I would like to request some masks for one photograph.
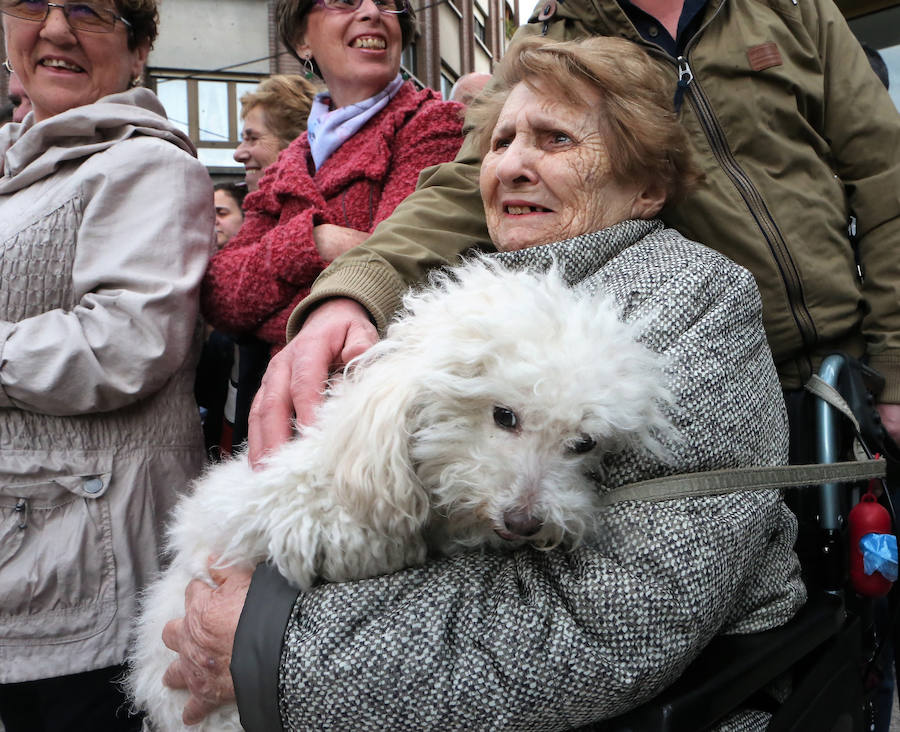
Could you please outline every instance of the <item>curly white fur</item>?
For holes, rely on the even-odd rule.
[[[350,367],[320,408],[316,423],[268,459],[263,470],[252,472],[244,456],[211,468],[178,505],[169,532],[170,567],[145,593],[128,683],[136,705],[146,710],[160,732],[185,729],[180,721],[187,693],[164,688],[161,677],[174,656],[160,641],[163,623],[182,614],[185,587],[192,578],[206,578],[207,557],[218,554],[223,565],[272,562],[289,581],[304,590],[317,578],[334,581],[368,577],[423,563],[428,550],[450,553],[476,546],[510,547],[530,542],[539,547],[572,546],[591,538],[596,529],[595,478],[603,473],[603,456],[626,445],[661,452],[656,436],[669,429],[659,410],[668,397],[658,357],[636,342],[635,326],[621,323],[612,303],[570,290],[559,276],[507,271],[481,258],[433,279],[429,287],[405,297],[405,314],[390,327],[386,338]],[[191,730],[240,730],[236,707],[224,707]]]

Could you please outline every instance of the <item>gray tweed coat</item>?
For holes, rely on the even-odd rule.
[[[282,646],[279,691],[281,721],[285,728],[344,730],[564,730],[621,713],[647,700],[675,679],[715,634],[758,631],[785,623],[806,600],[793,549],[797,524],[776,491],[656,503],[625,503],[609,508],[601,541],[569,553],[521,550],[511,554],[466,554],[430,562],[426,566],[360,582],[322,586],[296,598]],[[779,384],[761,324],[761,304],[753,276],[724,257],[653,221],[627,221],[598,233],[525,251],[496,255],[512,267],[548,268],[555,259],[572,285],[614,294],[626,319],[643,323],[643,343],[667,357],[667,376],[676,400],[669,415],[684,439],[670,444],[679,472],[787,462],[787,427]],[[607,489],[674,471],[650,458],[624,453],[611,464]]]

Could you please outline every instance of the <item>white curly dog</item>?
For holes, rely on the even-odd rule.
[[[379,575],[424,562],[429,550],[447,554],[479,547],[509,548],[529,543],[541,548],[572,547],[595,533],[597,479],[603,478],[603,457],[627,445],[661,454],[658,436],[670,431],[660,409],[668,398],[658,357],[636,341],[636,326],[621,323],[613,303],[571,290],[558,275],[507,271],[483,258],[433,278],[431,286],[404,298],[405,314],[390,326],[386,338],[361,357],[330,390],[312,425],[267,460],[262,471],[251,471],[245,456],[211,468],[176,508],[167,541],[172,564],[145,593],[128,683],[135,705],[147,711],[156,731],[182,730],[181,715],[188,693],[163,687],[162,675],[175,655],[160,641],[164,623],[183,614],[184,591],[191,578],[208,578],[207,557],[218,555],[222,566],[270,561],[297,588],[308,589],[316,579],[336,582]],[[228,705],[189,729],[222,732],[241,729],[235,705]]]

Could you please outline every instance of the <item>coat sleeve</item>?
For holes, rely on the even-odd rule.
[[[78,232],[71,282],[59,285],[73,288],[78,303],[71,309],[58,308],[17,322],[0,322],[0,406],[58,415],[68,415],[115,410],[156,392],[183,363],[190,351],[197,323],[199,283],[213,245],[212,185],[203,165],[169,143],[144,137],[128,140],[83,162],[83,213]]]
[[[204,317],[219,330],[237,335],[255,332],[268,320],[294,301],[299,288],[306,288],[327,265],[319,255],[313,237],[313,227],[326,205],[307,174],[289,170],[295,161],[284,154],[261,181],[259,190],[249,195],[245,201],[245,220],[238,234],[213,256],[203,280],[201,305]],[[306,184],[297,190],[291,182]]]
[[[739,589],[762,559],[780,499],[771,493],[656,504],[624,504],[609,511],[605,545],[584,547],[571,553],[521,550],[513,554],[466,554],[364,582],[322,586],[298,597],[285,634],[280,673],[280,716],[285,729],[506,729],[539,730],[565,729],[617,715],[647,700],[677,678],[733,610]]]
[[[844,185],[851,211],[857,218],[858,252],[864,271],[863,294],[868,307],[863,320],[863,330],[871,363],[886,376],[887,386],[882,398],[886,402],[900,402],[900,116],[884,86],[873,72],[858,42],[835,6],[828,2],[816,2],[813,6],[817,15],[815,27],[826,87],[825,130],[834,158],[835,171]]]
[[[278,572],[273,565],[259,564],[254,572],[235,636],[230,667],[243,728],[249,732],[281,729],[278,701],[278,686],[279,664],[283,634],[297,596],[297,591]]]

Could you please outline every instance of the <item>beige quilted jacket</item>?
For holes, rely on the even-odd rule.
[[[0,179],[0,684],[86,671],[122,663],[136,594],[157,569],[162,521],[179,492],[203,465],[202,438],[192,395],[198,289],[213,240],[212,184],[185,136],[169,124],[155,95],[137,88],[61,114],[37,124],[8,125],[0,131],[3,173]]]

